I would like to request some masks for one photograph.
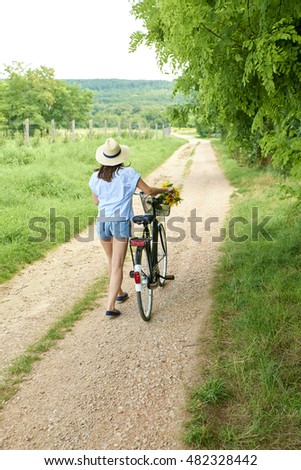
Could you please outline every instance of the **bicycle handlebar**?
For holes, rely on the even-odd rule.
[[[158,198],[157,197],[157,196],[148,195],[142,191],[138,191],[140,192],[134,192],[133,194],[138,196],[142,196],[144,195],[146,197],[150,197],[154,199]]]

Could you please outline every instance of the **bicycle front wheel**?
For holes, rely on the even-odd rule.
[[[166,278],[167,270],[167,246],[166,233],[163,225],[161,223],[158,228],[158,239],[157,258],[158,262],[159,278],[159,284],[162,288],[163,287],[166,281],[165,276]]]
[[[139,291],[137,291],[137,300],[139,312],[141,316],[144,321],[149,321],[151,317],[152,312],[153,294],[153,290],[149,288],[149,284],[151,276],[151,273],[147,249],[145,247],[137,253],[136,263],[141,269],[140,274],[141,286]]]

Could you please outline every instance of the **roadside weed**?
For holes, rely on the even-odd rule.
[[[224,171],[236,189],[232,199],[231,209],[228,218],[243,217],[249,220],[252,207],[257,207],[261,217],[271,216],[267,228],[271,241],[259,236],[257,240],[252,239],[252,224],[238,226],[236,235],[247,234],[247,239],[240,243],[227,240],[220,246],[220,258],[214,273],[212,317],[212,345],[211,350],[212,364],[203,373],[205,384],[192,393],[190,403],[191,423],[187,425],[187,436],[194,434],[193,448],[234,449],[298,449],[300,445],[301,411],[301,365],[300,361],[301,345],[301,273],[300,269],[301,253],[300,235],[301,231],[300,208],[292,198],[284,198],[281,189],[282,177],[271,169],[247,168],[225,155],[226,151],[220,143],[213,143]],[[203,391],[207,378],[212,376],[230,392],[223,400],[208,402]],[[204,421],[211,432],[209,441],[203,435]],[[199,422],[201,431],[198,436],[196,422]]]

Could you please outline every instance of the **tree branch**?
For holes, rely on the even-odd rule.
[[[226,39],[220,36],[205,25],[206,24],[200,23],[200,26],[207,30],[209,33],[213,34],[213,35],[221,40],[222,40]],[[235,44],[241,48],[241,44],[240,44],[231,38],[227,38],[229,39]]]
[[[248,23],[249,27],[251,27],[250,18],[250,0],[247,1],[248,16]]]
[[[223,38],[213,31],[207,27],[207,26],[202,23],[200,23],[200,27],[201,26],[209,32],[218,38],[222,40],[223,40]]]

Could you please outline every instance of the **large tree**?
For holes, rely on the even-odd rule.
[[[190,105],[177,111],[187,113],[191,108],[198,118],[220,125],[225,131],[232,146],[245,149],[250,158],[272,157],[277,165],[290,168],[294,174],[300,174],[301,142],[300,126],[301,122],[300,100],[301,96],[301,3],[294,0],[235,0],[228,1],[211,0],[133,0],[132,13],[143,22],[145,29],[132,35],[132,49],[136,48],[143,42],[156,48],[158,60],[161,67],[168,62],[180,75],[176,85],[178,89],[185,92],[190,98]]]
[[[2,89],[0,105],[0,113],[5,121],[8,128],[13,131],[23,129],[24,119],[29,118],[32,128],[37,128],[43,130],[49,128],[51,120],[54,119],[57,126],[69,127],[72,119],[75,119],[79,125],[86,123],[89,114],[91,110],[93,93],[88,90],[81,90],[79,86],[67,84],[65,81],[55,79],[55,73],[53,69],[42,66],[36,69],[29,69],[22,64],[16,62],[5,68],[6,78],[2,83]]]

